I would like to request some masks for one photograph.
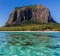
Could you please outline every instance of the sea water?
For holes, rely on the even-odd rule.
[[[0,32],[0,56],[60,56],[60,32]]]

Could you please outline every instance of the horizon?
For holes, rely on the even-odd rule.
[[[5,0],[0,0],[0,6],[1,4],[0,9],[0,27],[4,25],[7,21],[9,18],[9,16],[14,9],[16,7],[20,7],[32,5],[36,5],[41,4],[47,7],[50,11],[50,13],[52,17],[56,22],[60,23],[60,18],[59,20],[60,16],[60,5],[59,7],[60,3],[59,4],[60,1],[58,0],[53,1],[51,0],[50,1],[44,0],[34,0],[36,1],[28,0],[21,0],[23,1],[17,0],[12,0],[8,1],[8,0],[3,1]],[[6,3],[6,4],[5,5],[5,3]],[[12,6],[11,7],[11,5],[12,5]]]

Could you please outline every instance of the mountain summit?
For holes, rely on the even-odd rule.
[[[50,14],[50,13],[49,9],[42,5],[34,5],[32,6],[28,6],[20,7],[16,7],[10,15],[8,21],[7,21],[5,26],[11,26],[11,24],[19,24],[23,22],[31,20],[29,21],[33,22],[37,22],[44,23],[55,22],[52,18]]]

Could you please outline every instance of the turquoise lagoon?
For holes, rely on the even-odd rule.
[[[60,56],[60,32],[0,32],[0,56]]]

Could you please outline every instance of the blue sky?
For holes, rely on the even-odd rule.
[[[0,27],[4,25],[7,21],[11,12],[12,12],[15,7],[20,7],[30,5],[42,4],[46,6],[48,8],[49,8],[52,18],[59,23],[60,23],[60,0],[0,0]]]

